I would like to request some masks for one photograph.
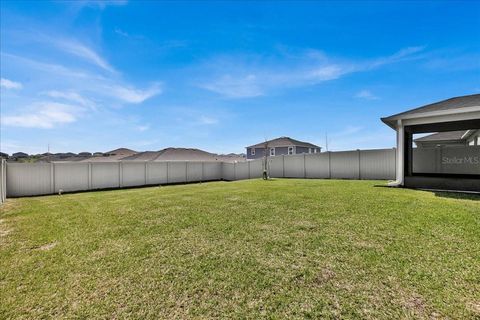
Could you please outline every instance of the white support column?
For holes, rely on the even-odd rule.
[[[390,186],[403,186],[404,182],[404,126],[401,120],[398,120],[396,129],[397,133],[397,139],[396,162],[396,180],[387,184]]]

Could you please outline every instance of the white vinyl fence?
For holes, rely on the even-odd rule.
[[[0,159],[0,204],[2,204],[6,199],[6,162],[4,159]]]
[[[333,152],[327,152],[316,154],[286,155],[281,156],[269,157],[268,161],[270,177],[277,178],[308,178],[327,179],[386,180],[395,178],[395,172],[396,156],[395,149],[381,149],[377,150],[364,150]],[[261,177],[263,169],[263,160],[256,160],[242,163],[223,163],[223,180],[227,180],[231,181]]]
[[[24,163],[6,163],[6,196],[13,197],[52,194],[63,192],[130,187],[137,186],[222,180],[228,181],[258,178],[262,177],[263,167],[263,159],[234,163],[173,161],[169,162],[157,161],[140,162],[136,161],[106,162],[66,162],[30,164]],[[395,179],[395,149],[384,149],[382,150],[363,150],[339,152],[328,152],[316,154],[294,155],[270,157],[268,161],[270,177],[299,178],[352,179]]]
[[[7,163],[7,196],[12,197],[51,194],[62,192],[129,187],[137,186],[221,180],[222,176],[222,162],[161,162],[151,161],[145,162],[123,161],[121,162],[103,162],[99,163],[77,162],[28,164],[24,163]]]

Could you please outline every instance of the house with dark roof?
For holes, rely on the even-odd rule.
[[[27,158],[30,156],[26,153],[22,152],[15,152],[17,153],[13,153],[11,158],[15,160],[21,159],[23,158]]]
[[[289,155],[300,154],[317,153],[321,153],[321,147],[314,144],[293,139],[289,137],[280,137],[275,139],[270,140],[246,147],[246,156],[247,160],[258,159],[264,157],[266,152],[268,156]]]
[[[423,148],[439,147],[456,146],[468,146],[466,145],[475,146],[480,145],[480,129],[475,130],[469,129],[471,130],[463,130],[443,132],[439,132],[421,137],[413,140],[418,148]]]
[[[396,170],[396,180],[389,183],[390,186],[401,186],[418,188],[475,191],[480,192],[480,143],[478,135],[480,128],[480,94],[473,94],[440,101],[387,117],[380,119],[397,132]]]

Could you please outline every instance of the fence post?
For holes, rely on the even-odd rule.
[[[360,181],[362,179],[361,172],[361,150],[359,149],[357,149],[358,155],[358,177]]]
[[[148,170],[147,159],[145,162],[145,185],[147,185],[148,181]]]
[[[303,163],[304,171],[303,169],[304,173],[304,177],[303,178],[305,179],[307,175],[306,174],[306,153],[303,153]]]
[[[327,151],[328,157],[328,165],[329,179],[333,178],[332,177],[331,164],[331,151]]]
[[[88,176],[87,178],[88,184],[88,189],[91,190],[92,188],[92,164],[90,161],[88,164],[88,174],[87,172]]]
[[[249,165],[251,165],[250,161],[247,162],[248,166],[248,179],[251,179],[251,166]]]
[[[167,185],[169,182],[169,163],[171,162],[166,162],[166,167],[167,165],[166,169],[167,167]]]
[[[54,170],[55,170],[53,162],[50,162],[50,187],[52,195],[54,192],[55,194],[55,180],[54,182],[55,177]]]
[[[119,161],[118,169],[119,173],[119,187],[120,189],[123,185],[123,166],[121,161]]]
[[[236,181],[237,180],[236,175],[236,162],[234,162],[234,181]]]
[[[205,181],[204,170],[204,164],[205,164],[203,160],[201,163],[202,167],[201,176],[201,181]]]
[[[282,178],[285,178],[285,155],[282,155]]]

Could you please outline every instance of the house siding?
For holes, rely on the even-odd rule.
[[[255,155],[252,155],[252,148],[247,148],[247,159],[259,159],[264,157],[264,148],[254,148],[255,150]]]
[[[247,148],[247,159],[259,159],[264,157],[264,148],[255,148],[255,156],[254,154],[253,156],[251,152],[252,148]],[[310,149],[309,147],[293,146],[294,148],[294,153],[292,154],[304,154],[304,153],[308,154]],[[275,147],[275,156],[284,155],[288,155],[288,146],[284,147]],[[312,153],[314,153],[314,149],[316,149],[318,154],[319,153],[321,152],[321,148],[312,148]],[[270,152],[270,148],[268,148],[268,152]]]

